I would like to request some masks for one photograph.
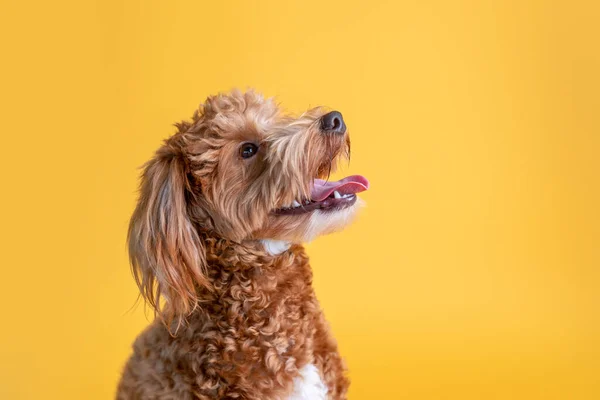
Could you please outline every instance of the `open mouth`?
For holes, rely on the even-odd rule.
[[[320,179],[315,179],[312,187],[310,200],[300,201],[296,200],[288,206],[274,210],[273,213],[279,215],[296,215],[311,212],[315,210],[328,211],[340,210],[351,206],[355,203],[357,198],[356,193],[367,190],[369,186],[369,182],[365,177],[358,175],[353,175],[340,180],[331,182]]]

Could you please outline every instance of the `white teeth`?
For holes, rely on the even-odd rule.
[[[343,197],[341,195],[338,191],[334,191],[334,197],[335,199],[339,199]]]
[[[298,201],[294,200],[292,204],[292,207],[300,207],[301,205]]]

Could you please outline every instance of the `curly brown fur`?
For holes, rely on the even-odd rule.
[[[282,113],[273,101],[254,93],[235,92],[209,97],[191,121],[178,124],[178,132],[167,140],[144,169],[139,200],[130,223],[129,247],[133,273],[142,295],[156,311],[157,320],[136,339],[133,354],[125,367],[117,393],[117,399],[288,399],[293,397],[304,367],[314,365],[330,399],[345,399],[349,382],[337,348],[311,286],[312,275],[307,256],[299,243],[344,227],[356,213],[357,205],[294,214],[278,211],[294,201],[309,202],[315,179],[329,174],[340,155],[349,155],[349,140],[345,130],[336,134],[324,133],[320,122],[325,112],[322,108],[313,109],[296,118]],[[264,240],[278,240],[291,245],[279,254],[270,254]],[[244,159],[239,151],[250,143],[256,144],[256,155]]]

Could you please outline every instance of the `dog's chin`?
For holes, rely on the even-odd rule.
[[[344,229],[353,222],[358,213],[359,208],[365,203],[354,194],[352,201],[341,207],[339,206],[335,208],[322,210],[316,210],[310,214],[310,219],[306,227],[300,235],[303,242],[309,242],[320,236],[340,231]]]
[[[354,198],[343,203],[335,202],[326,207],[309,210],[284,213],[274,212],[270,215],[267,223],[264,228],[255,234],[255,239],[267,239],[292,243],[304,243],[309,242],[320,236],[343,230],[346,227],[353,221],[364,202],[355,195]]]

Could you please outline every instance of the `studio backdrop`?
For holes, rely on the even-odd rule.
[[[296,112],[322,104],[342,112],[352,139],[351,162],[334,176],[358,173],[370,178],[371,189],[362,196],[367,205],[351,228],[308,244],[316,291],[350,371],[350,400],[393,399],[539,399],[590,400],[600,398],[600,46],[600,10],[596,1],[573,1],[62,1],[3,1],[0,18],[1,236],[0,399],[111,399],[133,340],[150,321],[130,273],[125,243],[128,221],[136,202],[139,168],[174,130],[173,123],[189,118],[208,95],[235,88],[254,88]]]

